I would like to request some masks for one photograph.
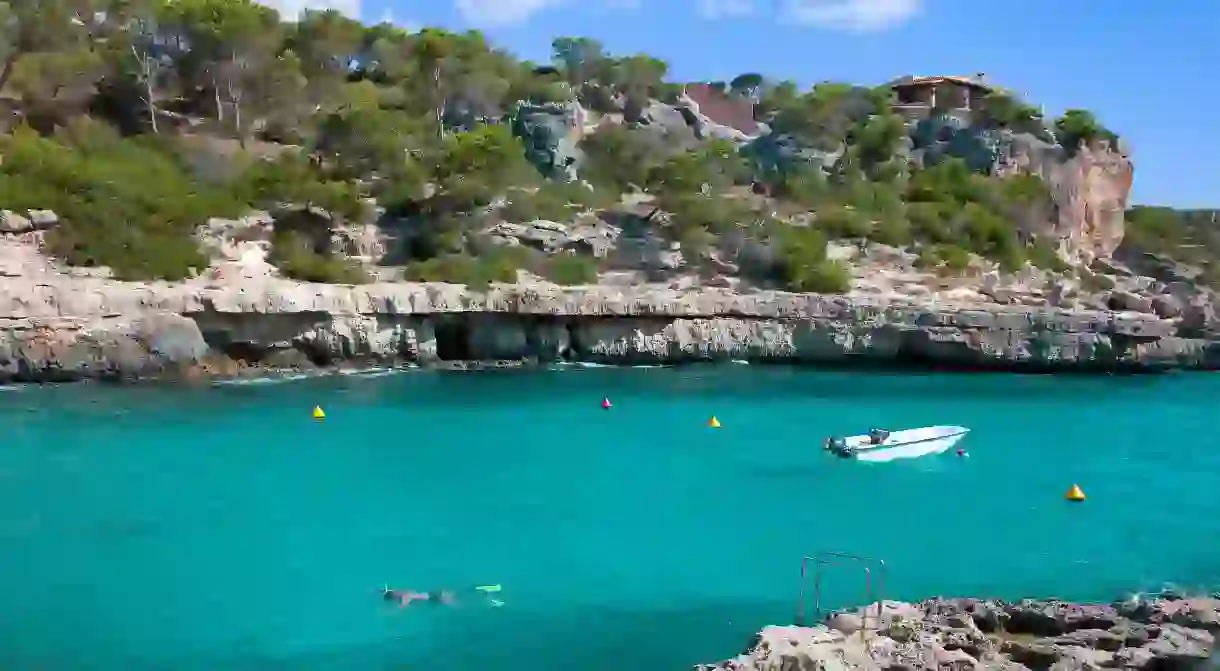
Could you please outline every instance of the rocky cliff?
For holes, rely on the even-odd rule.
[[[623,364],[740,360],[836,365],[943,366],[966,368],[1099,371],[1218,367],[1220,349],[1207,325],[1218,321],[1179,289],[1137,277],[1103,292],[1085,290],[1082,282],[1045,275],[1004,280],[996,273],[950,280],[916,268],[915,255],[896,249],[858,256],[851,245],[839,250],[854,272],[851,291],[839,297],[747,289],[735,275],[745,260],[722,249],[709,257],[720,275],[710,282],[689,265],[685,250],[628,230],[626,219],[601,221],[593,212],[574,222],[496,223],[483,232],[496,245],[528,247],[549,255],[573,253],[614,260],[620,276],[586,288],[563,288],[523,276],[522,283],[475,291],[459,285],[385,281],[361,286],[302,283],[286,279],[266,261],[278,216],[262,213],[239,220],[212,219],[196,235],[214,264],[198,278],[180,283],[124,283],[54,264],[38,250],[43,235],[57,225],[54,212],[0,213],[0,274],[9,277],[0,287],[0,380],[70,380],[85,377],[138,377],[172,371],[228,373],[272,367],[308,367],[349,362],[434,364],[449,361],[584,361]],[[1030,135],[986,133],[948,122],[926,120],[912,131],[918,141],[914,161],[935,161],[938,153],[984,163],[983,172],[1038,174],[1052,193],[1050,209],[1029,211],[1020,226],[1033,235],[1058,241],[1061,255],[1084,263],[1107,258],[1122,239],[1124,210],[1133,172],[1128,157],[1108,145],[1083,146],[1073,154]],[[753,154],[776,161],[833,161],[833,154],[818,154],[759,126],[733,135],[729,121],[712,118],[685,98],[674,106],[652,101],[636,130],[662,142],[718,137],[753,146]],[[536,158],[559,178],[580,166],[579,140],[599,127],[578,104],[519,107],[512,126],[542,153]],[[377,222],[331,227],[333,251],[379,273],[393,233]],[[599,124],[624,122],[606,114]]]
[[[969,308],[905,301],[872,302],[839,297],[769,292],[743,293],[713,289],[691,290],[496,286],[483,293],[445,284],[382,283],[355,287],[301,283],[272,279],[227,285],[199,281],[176,284],[142,284],[79,277],[45,282],[9,281],[0,288],[0,379],[37,381],[113,376],[127,377],[182,370],[233,372],[235,364],[297,367],[346,362],[431,363],[446,361],[587,361],[618,364],[673,363],[737,359],[818,364],[941,365],[991,369],[1150,370],[1179,367],[1216,367],[1220,351],[1206,341],[1177,338],[1174,323],[1151,315],[994,305]]]
[[[696,671],[876,671],[885,669],[930,670],[966,669],[1080,671],[1119,669],[1155,671],[1200,671],[1213,668],[1217,657],[1211,652],[1220,626],[1220,600],[1213,598],[1184,599],[1173,595],[1151,598],[1134,598],[1111,604],[1077,604],[1054,600],[1023,600],[1015,603],[976,599],[932,599],[915,604],[888,601],[829,616],[824,624],[811,627],[775,626],[765,628],[742,655],[719,664],[695,666]]]
[[[1084,143],[1070,150],[1051,141],[1048,136],[973,126],[955,117],[934,117],[914,123],[910,131],[912,147],[911,158],[921,164],[932,164],[950,156],[963,160],[972,170],[1001,177],[1024,173],[1039,176],[1049,192],[1049,203],[1032,198],[1025,206],[1010,213],[1021,231],[1055,242],[1062,257],[1086,264],[1109,258],[1121,243],[1124,235],[1124,220],[1133,181],[1134,165],[1121,143],[1100,140]]]
[[[1050,191],[1055,210],[1037,217],[1027,229],[1060,241],[1060,251],[1070,259],[1088,264],[1100,259],[1108,259],[1121,244],[1125,231],[1124,215],[1127,209],[1135,169],[1129,157],[1117,146],[1112,147],[1107,143],[1083,146],[1069,158],[1064,155],[1063,149],[1032,141],[1013,154],[1009,163],[1010,169],[1022,170],[1041,176]]]
[[[1132,160],[1121,143],[1102,140],[1086,143],[1070,151],[1046,137],[974,126],[956,117],[937,117],[910,124],[908,156],[916,164],[931,164],[950,156],[962,159],[975,171],[1001,176],[1024,173],[1040,176],[1050,192],[1049,208],[1033,202],[1025,211],[1011,213],[1024,232],[1055,241],[1061,254],[1067,259],[1087,264],[1110,257],[1121,242],[1134,171]],[[702,104],[685,95],[671,105],[654,100],[643,110],[640,122],[632,130],[673,146],[689,146],[701,139],[718,138],[735,143],[765,171],[784,171],[799,163],[830,171],[848,148],[843,144],[831,148],[815,147],[780,128],[774,130],[753,120],[749,103],[740,110],[741,101],[698,88]],[[596,115],[575,103],[520,107],[512,118],[515,131],[531,145],[548,147],[541,157],[530,157],[546,174],[554,174],[559,165],[570,166],[573,180],[582,158],[577,147],[584,138],[609,125],[623,125],[622,114]]]

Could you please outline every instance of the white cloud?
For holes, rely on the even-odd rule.
[[[923,8],[924,0],[785,0],[785,16],[796,23],[849,32],[877,32],[902,24],[916,16]]]
[[[386,8],[382,13],[378,21],[379,24],[388,24],[400,28],[409,32],[416,32],[421,28],[413,22],[399,20],[391,9]]]
[[[766,0],[771,7],[779,6],[781,18],[798,24],[846,32],[875,32],[894,27],[911,19],[921,12],[926,0]],[[457,9],[468,22],[484,27],[506,26],[523,23],[537,13],[569,4],[570,0],[454,0]],[[756,0],[691,0],[695,10],[702,17],[712,19],[737,18],[754,14],[759,8]],[[640,7],[640,0],[583,0],[585,4],[614,9],[628,10]],[[316,0],[278,0],[282,3],[320,1]],[[359,2],[359,0],[334,0],[338,2]]]
[[[521,23],[536,13],[562,4],[563,0],[455,0],[456,7],[465,19],[475,24],[486,26],[501,26]]]
[[[698,11],[700,16],[709,19],[715,19],[741,17],[751,15],[755,10],[754,0],[698,0]]]
[[[495,27],[522,24],[537,13],[570,4],[570,0],[454,0],[455,5],[461,15],[470,23],[483,27]],[[588,7],[621,11],[638,10],[641,6],[643,0],[581,0]]]
[[[263,4],[277,10],[285,19],[294,20],[306,9],[324,10],[329,9],[336,9],[349,18],[359,19],[361,11],[361,0],[258,0]]]

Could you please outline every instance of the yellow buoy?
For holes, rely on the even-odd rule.
[[[714,416],[707,421],[707,426],[711,428],[720,428],[721,425],[718,419]]]
[[[312,412],[312,418],[316,420],[321,420],[325,418],[325,413],[319,406],[315,406]]]
[[[1080,487],[1074,483],[1065,495],[1065,499],[1072,502],[1083,502],[1086,498],[1084,493]]]

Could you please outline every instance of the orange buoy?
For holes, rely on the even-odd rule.
[[[1086,498],[1084,493],[1080,487],[1076,484],[1073,484],[1064,497],[1067,501],[1074,502],[1083,502]]]
[[[707,426],[711,428],[720,428],[721,425],[718,419],[714,416],[707,421]]]
[[[611,409],[612,405],[608,397],[604,397],[603,401],[601,403],[601,407],[606,410]]]

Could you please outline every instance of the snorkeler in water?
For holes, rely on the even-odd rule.
[[[423,601],[439,605],[448,605],[454,602],[453,593],[447,590],[441,590],[426,592],[419,592],[407,590],[390,589],[387,584],[383,589],[383,600],[390,602],[397,602],[400,608],[404,608],[415,601]]]

